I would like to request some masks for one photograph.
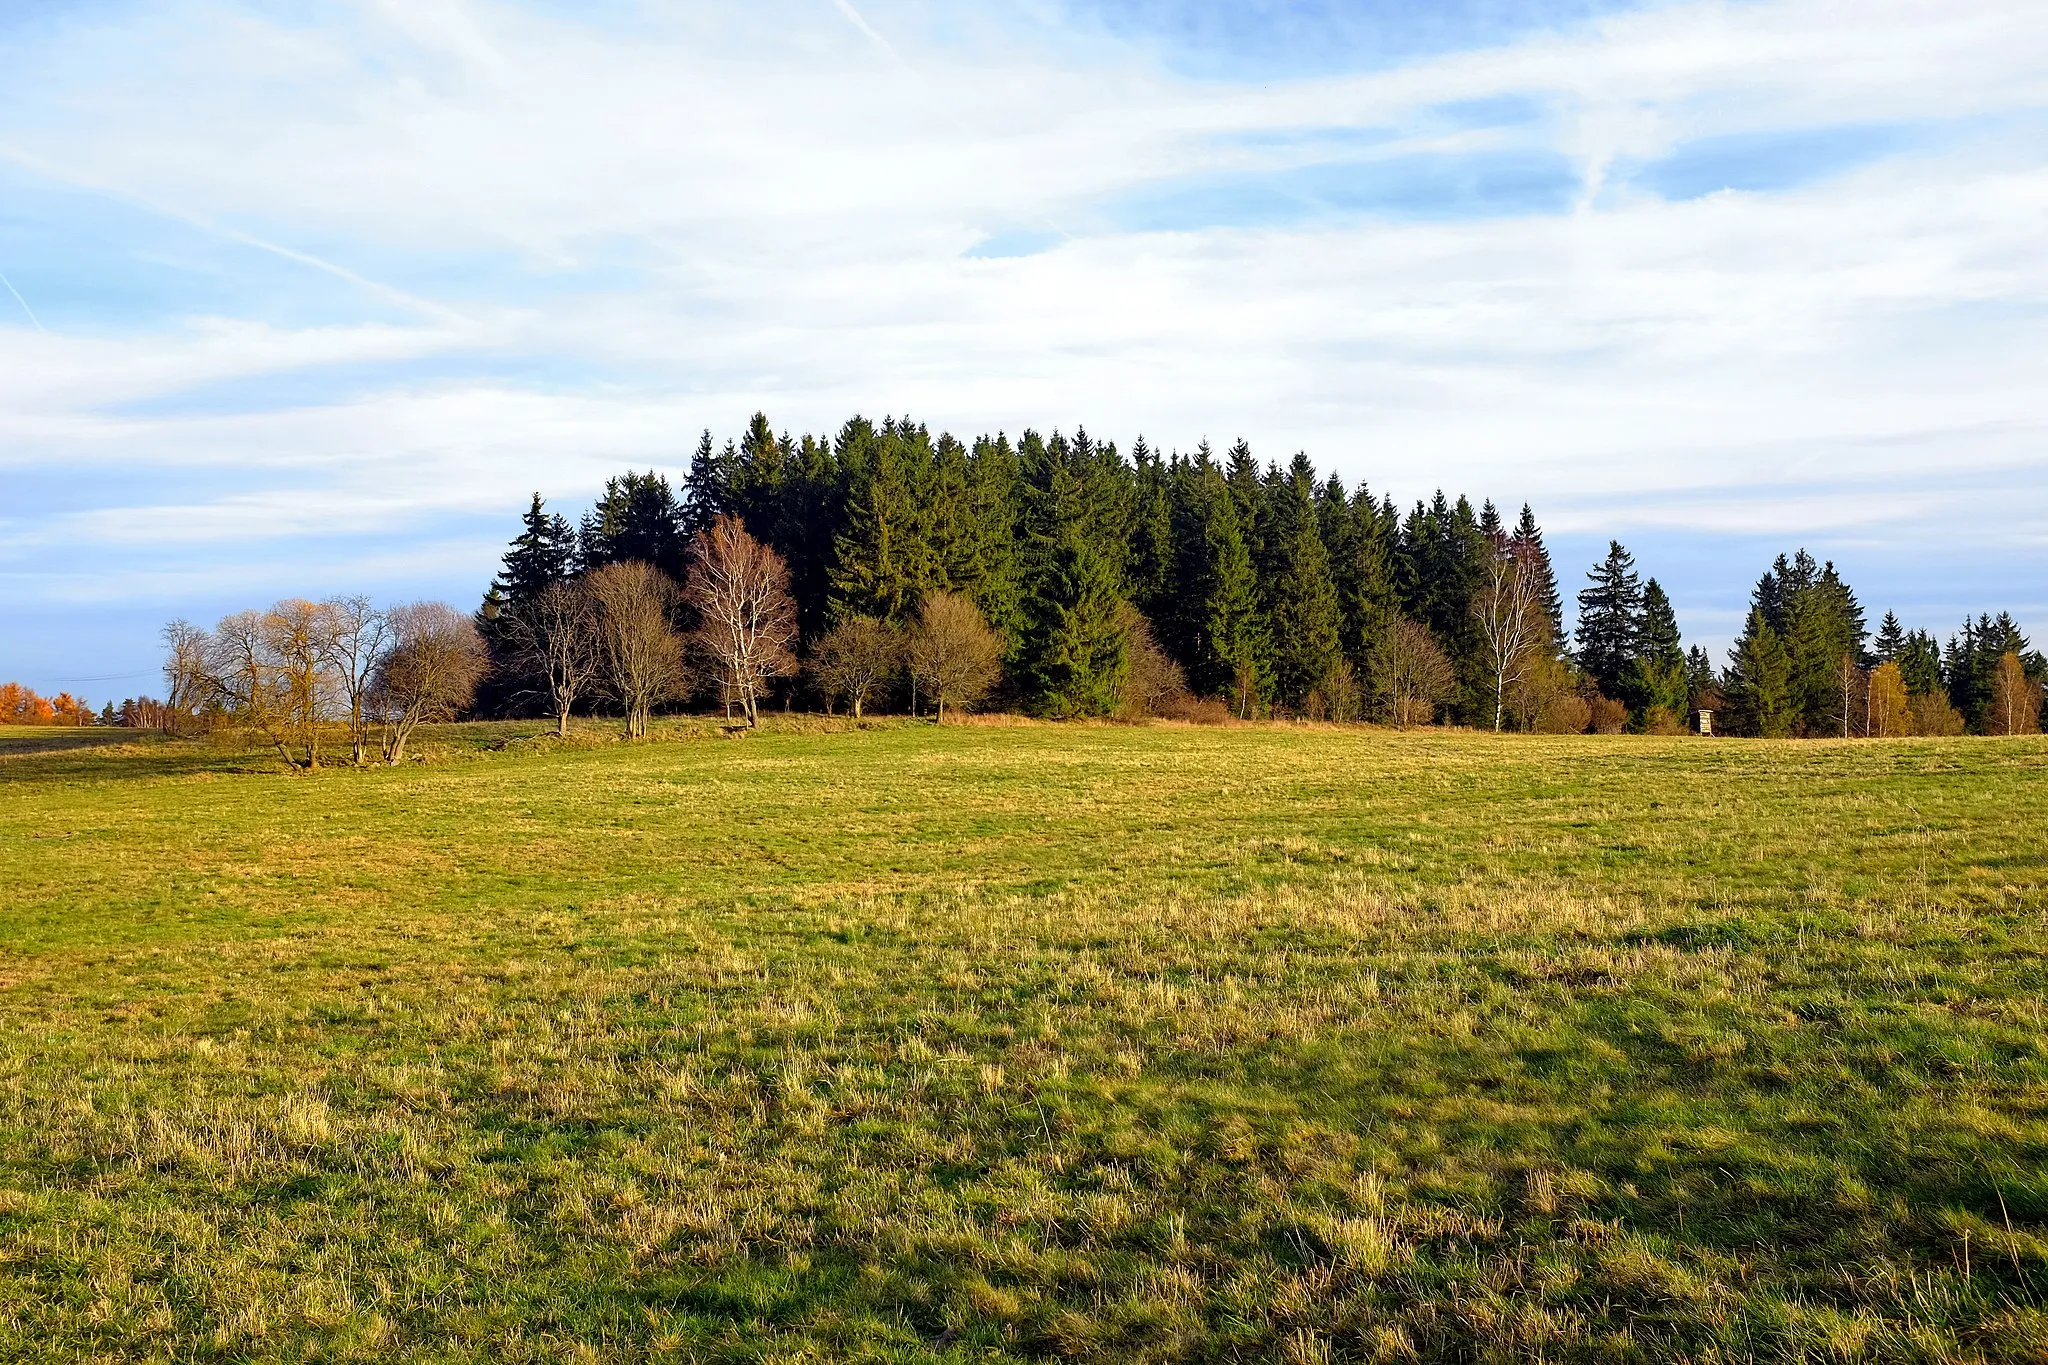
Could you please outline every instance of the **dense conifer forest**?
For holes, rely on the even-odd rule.
[[[852,620],[905,629],[935,593],[967,597],[1000,639],[1001,674],[992,702],[1052,718],[1103,716],[1131,710],[1134,678],[1168,667],[1172,681],[1146,693],[1220,704],[1239,717],[1406,718],[1540,730],[1677,730],[1711,708],[1721,730],[1762,735],[1998,732],[2037,728],[2045,663],[2007,613],[1967,622],[1945,645],[1887,615],[1874,637],[1851,587],[1804,552],[1780,557],[1757,584],[1748,625],[1724,668],[1682,641],[1669,597],[1617,541],[1576,594],[1576,627],[1567,634],[1564,591],[1533,512],[1441,493],[1410,507],[1318,471],[1305,455],[1263,464],[1241,439],[1227,451],[1159,452],[1140,438],[1128,451],[1077,430],[957,439],[906,419],[848,421],[832,438],[781,435],[758,413],[741,439],[720,446],[705,432],[680,490],[655,471],[619,475],[576,526],[535,497],[476,618],[494,665],[476,704],[484,715],[545,711],[545,687],[511,631],[547,589],[614,563],[648,563],[678,583],[689,579],[691,541],[722,517],[735,518],[786,562],[797,655],[810,658],[833,627]],[[791,669],[775,685],[774,705],[820,708],[835,700],[814,669]],[[1526,628],[1511,638],[1499,625],[1510,588],[1526,606]],[[896,704],[917,706],[911,681],[896,680]]]

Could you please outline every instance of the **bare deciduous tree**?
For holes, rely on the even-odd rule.
[[[214,690],[211,683],[210,657],[214,644],[212,637],[205,631],[180,618],[167,624],[161,632],[166,648],[164,671],[167,692],[160,729],[177,730],[186,722],[195,719],[214,703]]]
[[[300,765],[294,754],[290,687],[270,646],[264,613],[245,611],[223,618],[205,641],[202,684],[206,693],[205,705],[231,723],[260,733],[277,751],[288,767],[295,769]]]
[[[572,708],[594,683],[603,662],[594,606],[586,584],[581,581],[553,582],[507,619],[509,635],[521,658],[544,680],[557,723],[557,737],[566,737]]]
[[[1119,712],[1130,718],[1163,715],[1183,705],[1190,697],[1184,671],[1159,644],[1150,622],[1132,604],[1124,603],[1119,610],[1119,624],[1126,637],[1126,652],[1131,664],[1118,690]]]
[[[366,761],[370,723],[369,694],[374,671],[389,642],[390,622],[388,615],[374,607],[368,596],[354,595],[332,598],[319,606],[323,618],[315,641],[339,691],[340,708],[349,734],[352,761],[360,768]]]
[[[793,670],[798,626],[786,563],[779,554],[750,535],[738,518],[721,514],[710,528],[697,534],[691,542],[691,571],[684,595],[700,617],[692,639],[713,662],[729,709],[737,702],[749,726],[757,725],[759,704],[770,680]]]
[[[1370,660],[1371,684],[1384,712],[1395,725],[1405,727],[1432,722],[1437,704],[1451,693],[1455,683],[1454,668],[1427,628],[1405,617],[1394,620],[1374,644]]]
[[[278,682],[284,707],[283,724],[295,747],[304,755],[304,765],[311,770],[319,767],[321,732],[334,710],[336,679],[329,662],[329,616],[321,605],[302,599],[283,599],[259,616],[259,635]]]
[[[688,678],[682,641],[670,623],[677,592],[673,581],[651,565],[635,560],[601,566],[586,577],[602,673],[611,693],[625,711],[628,738],[644,738],[653,707],[685,690]]]
[[[1494,727],[1497,732],[1504,728],[1508,695],[1530,671],[1542,643],[1550,639],[1550,626],[1544,606],[1540,576],[1533,559],[1533,547],[1524,541],[1496,532],[1493,537],[1484,580],[1471,608],[1478,623],[1483,656],[1495,687]]]
[[[425,602],[394,608],[389,614],[389,644],[375,664],[370,699],[384,724],[383,754],[386,762],[395,765],[403,761],[406,745],[417,726],[423,722],[453,719],[470,702],[489,667],[488,649],[470,617],[443,603]]]
[[[841,621],[819,641],[812,666],[820,689],[829,698],[844,697],[855,720],[861,719],[867,700],[903,666],[904,642],[901,633],[876,617],[856,615]]]
[[[957,709],[970,709],[985,697],[1000,675],[1002,642],[970,600],[960,594],[940,592],[926,596],[908,636],[907,653],[910,671],[920,687],[935,700],[937,722],[942,724],[949,700]]]

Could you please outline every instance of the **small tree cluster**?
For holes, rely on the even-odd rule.
[[[326,739],[339,729],[355,764],[365,763],[374,733],[384,762],[402,762],[408,740],[421,722],[452,718],[470,703],[489,663],[483,643],[470,619],[441,603],[417,603],[380,612],[359,596],[319,602],[286,598],[266,610],[232,613],[208,632],[178,620],[165,628],[168,701],[158,705],[167,729],[196,724],[239,727],[260,735],[292,768],[318,768]]]
[[[97,722],[88,702],[65,691],[48,698],[18,683],[0,684],[0,725],[89,726]]]

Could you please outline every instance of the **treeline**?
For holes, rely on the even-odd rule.
[[[1943,644],[1925,629],[1908,630],[1888,611],[1873,638],[1855,593],[1833,568],[1802,551],[1789,558],[1781,555],[1756,584],[1747,621],[1716,689],[1731,721],[1743,733],[1764,736],[2014,735],[2039,733],[2047,663],[2007,612],[1966,622]]]
[[[706,433],[680,491],[655,472],[618,476],[578,526],[547,510],[537,495],[477,618],[494,660],[481,705],[499,715],[547,708],[548,685],[531,651],[516,638],[545,591],[617,563],[646,563],[678,584],[691,580],[690,542],[728,516],[785,564],[798,656],[814,661],[835,628],[910,630],[928,599],[949,593],[971,604],[999,644],[991,701],[1050,717],[1104,716],[1174,701],[1174,671],[1191,699],[1219,699],[1233,714],[1424,720],[1582,730],[1591,711],[1565,651],[1555,574],[1530,510],[1509,526],[1491,505],[1440,496],[1403,514],[1392,501],[1318,473],[1305,456],[1262,467],[1242,441],[1227,453],[1159,454],[1140,440],[1128,455],[1086,433],[981,437],[968,444],[907,421],[848,421],[833,439],[781,437],[758,415],[742,439],[717,449]],[[838,700],[823,672],[804,667],[774,679],[773,702],[830,707]],[[903,668],[882,691],[896,705],[914,705],[915,671]]]
[[[1083,431],[960,440],[906,420],[847,422],[833,438],[782,436],[758,413],[742,438],[719,447],[705,433],[680,490],[652,471],[615,477],[579,525],[547,510],[537,494],[477,617],[494,665],[478,704],[493,715],[549,709],[547,678],[520,634],[542,592],[616,563],[647,563],[672,583],[690,582],[693,539],[730,517],[784,565],[792,615],[792,666],[761,679],[763,701],[832,708],[849,628],[898,661],[862,695],[915,709],[917,681],[899,638],[936,594],[971,603],[998,641],[991,702],[1056,718],[1168,710],[1219,703],[1235,715],[1452,723],[1548,731],[1679,731],[1701,708],[1719,712],[1719,729],[1761,735],[2010,732],[2037,725],[2044,663],[2005,614],[1968,625],[1940,651],[1924,633],[1870,636],[1848,585],[1802,551],[1764,575],[1750,629],[1724,669],[1683,644],[1669,597],[1616,542],[1577,595],[1577,627],[1568,637],[1558,578],[1530,507],[1509,523],[1491,503],[1437,495],[1408,509],[1316,470],[1306,456],[1261,465],[1247,445],[1162,454],[1139,440],[1127,455]],[[694,700],[716,704],[725,671],[708,669]],[[1892,663],[1907,701],[1892,705]]]
[[[637,737],[663,706],[717,707],[751,725],[764,707],[934,710],[994,705],[1052,717],[1293,717],[1530,730],[1677,733],[1706,711],[1719,731],[1776,737],[2037,732],[2047,664],[2006,614],[1970,621],[1944,645],[1888,616],[1873,638],[1853,590],[1805,552],[1779,559],[1757,584],[1748,625],[1724,669],[1682,641],[1670,598],[1617,541],[1586,576],[1569,634],[1557,575],[1531,508],[1507,521],[1492,504],[1438,494],[1409,508],[1318,472],[1305,455],[1261,466],[1247,445],[1163,454],[1138,441],[1128,454],[1083,432],[956,439],[905,420],[847,422],[832,439],[786,437],[757,414],[743,438],[718,448],[706,432],[679,490],[654,471],[616,476],[577,525],[547,508],[538,493],[474,617],[432,603],[378,612],[365,598],[283,602],[200,631],[180,621],[168,628],[170,697],[123,704],[168,726],[234,724],[259,731],[292,764],[316,766],[323,734],[340,726],[356,763],[372,750],[395,762],[418,722],[461,715],[510,716],[607,711]]]

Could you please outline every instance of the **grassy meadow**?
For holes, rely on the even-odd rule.
[[[106,732],[0,731],[0,1360],[647,1361],[2048,1360],[2048,741],[1753,742],[1244,727],[880,726],[857,732],[813,720],[732,742],[685,724],[629,748],[592,729],[563,746],[527,726],[452,727],[429,737],[430,763],[289,777],[255,753]]]

